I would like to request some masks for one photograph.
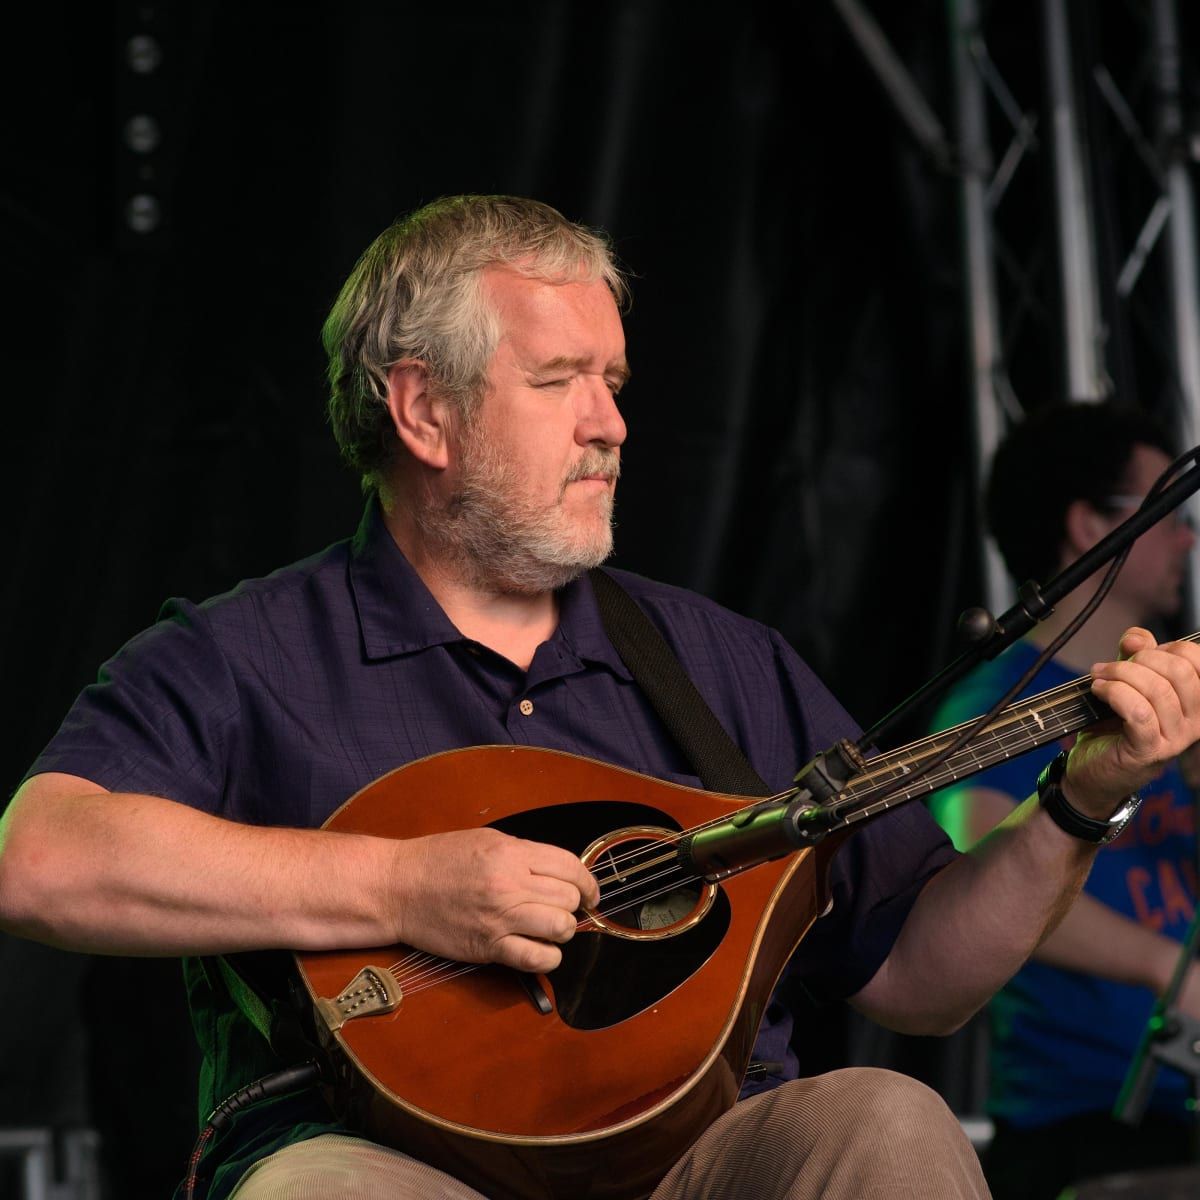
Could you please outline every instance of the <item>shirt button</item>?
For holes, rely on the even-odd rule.
[[[522,699],[519,704],[519,710],[523,715],[528,716],[532,714],[534,710],[534,706],[531,700],[527,699]]]

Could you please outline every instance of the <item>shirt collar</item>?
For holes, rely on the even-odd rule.
[[[580,660],[593,662],[607,667],[621,679],[632,682],[632,676],[606,634],[590,578],[585,574],[559,591],[560,613],[559,626],[555,636],[561,639]]]
[[[395,542],[386,526],[377,496],[371,496],[351,546],[349,574],[366,656],[370,660],[415,652],[439,645],[466,640],[447,616]]]
[[[434,646],[467,641],[447,616],[395,542],[385,524],[377,496],[371,496],[351,546],[349,574],[366,656],[370,660],[417,652]],[[560,589],[560,624],[551,641],[560,641],[579,660],[603,665],[623,680],[633,679],[606,635],[590,580],[586,575]]]

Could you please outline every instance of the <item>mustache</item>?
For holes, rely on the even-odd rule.
[[[619,452],[610,448],[590,447],[569,471],[563,481],[563,486],[582,479],[594,476],[602,476],[614,482],[620,478],[621,469]]]

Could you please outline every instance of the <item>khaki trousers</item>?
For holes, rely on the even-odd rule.
[[[666,1176],[653,1194],[654,1200],[910,1200],[985,1200],[989,1195],[975,1152],[938,1094],[906,1076],[872,1068],[852,1068],[790,1083],[738,1104],[714,1123]],[[339,1135],[324,1135],[289,1146],[255,1164],[240,1181],[231,1200],[358,1200],[365,1197],[394,1200],[481,1200],[480,1194],[446,1174],[405,1155],[361,1139]]]

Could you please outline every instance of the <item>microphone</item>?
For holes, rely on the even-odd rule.
[[[823,837],[825,831],[802,828],[803,815],[812,811],[812,802],[805,797],[787,802],[768,802],[743,809],[724,820],[701,829],[680,840],[678,851],[683,862],[708,882],[718,882],[748,868],[785,856]]]
[[[680,840],[678,851],[684,863],[711,884],[741,871],[784,856],[821,840],[839,821],[835,813],[819,805],[839,793],[851,777],[862,770],[866,762],[856,747],[845,738],[808,762],[795,776],[796,787],[785,800],[771,800],[747,807]]]

